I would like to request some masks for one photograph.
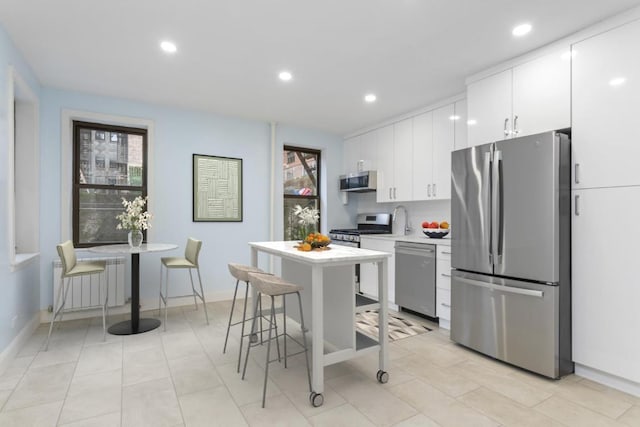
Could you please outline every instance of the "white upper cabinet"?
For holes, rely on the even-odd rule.
[[[570,90],[571,86],[570,53],[568,49],[547,55],[513,68],[513,136],[519,136],[535,134],[551,130],[566,128],[571,126],[571,97]]]
[[[343,160],[343,173],[349,173],[357,171],[357,163],[361,156],[361,148],[362,136],[355,136],[344,141],[344,147],[343,151],[344,155]]]
[[[468,147],[509,138],[569,127],[571,126],[570,87],[571,58],[567,51],[555,51],[544,56],[469,84],[467,90],[468,114]]]
[[[393,201],[394,171],[394,129],[393,125],[389,125],[375,131],[375,147],[377,162],[377,187],[376,198],[377,202],[389,202]]]
[[[394,174],[393,201],[407,201],[412,199],[412,170],[413,144],[413,119],[407,119],[394,124],[394,139],[393,154]]]
[[[640,110],[640,21],[635,21],[573,45],[574,54],[572,72],[572,161],[574,162],[572,187],[579,188],[608,187],[630,185],[640,185],[640,169],[637,164],[640,157],[640,127],[636,125]]]
[[[454,139],[454,150],[462,149],[467,147],[467,125],[467,99],[462,99],[464,100],[456,101],[454,105],[455,123],[454,130],[455,128]]]
[[[450,104],[433,111],[433,145],[432,166],[433,174],[431,190],[431,199],[451,199],[451,153],[454,148],[454,140],[455,124],[456,120],[454,104]]]
[[[433,112],[428,112],[413,118],[413,133],[414,137],[413,144],[413,154],[412,158],[413,166],[413,200],[426,200],[431,197],[431,189],[433,174],[432,164],[433,148]]]
[[[512,107],[511,89],[512,85],[512,71],[508,70],[470,84],[467,88],[468,118],[468,146],[473,146],[504,139],[509,136]]]

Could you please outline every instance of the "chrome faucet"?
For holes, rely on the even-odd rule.
[[[405,224],[403,232],[403,235],[407,235],[408,232],[412,231],[411,226],[408,215],[408,211],[404,205],[399,205],[394,208],[394,210],[392,216],[393,223],[395,224],[398,210],[401,209],[404,211],[405,220]]]

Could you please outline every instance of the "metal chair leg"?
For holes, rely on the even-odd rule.
[[[68,291],[70,287],[71,282],[71,278],[68,278],[67,284],[65,287],[63,300],[62,305],[63,308],[65,304],[66,304],[66,302]],[[62,322],[64,314],[64,311],[60,311],[60,318],[58,322],[58,328],[60,324],[60,322]]]
[[[304,319],[301,298],[300,292],[296,292],[298,298],[299,304],[300,316],[301,322],[300,320],[303,341],[305,354],[305,358],[307,370],[309,386],[309,391],[312,392],[311,376],[307,342],[306,337],[306,332],[304,324]]]
[[[287,324],[286,307],[286,295],[282,295],[283,313],[283,340],[284,346],[283,344],[284,352],[284,364],[285,370],[287,367],[287,329],[286,322]]]
[[[249,283],[245,282],[246,286],[245,293],[243,308],[243,315],[242,319],[240,339],[238,361],[237,370],[238,374],[240,372],[240,368],[242,352],[244,337],[245,326],[246,320],[247,298],[248,298]],[[235,294],[234,296],[234,303],[235,301]],[[249,344],[249,346],[251,342],[251,338]]]
[[[228,325],[226,333],[225,340],[223,348],[223,354],[226,353],[226,350],[229,334],[232,321],[233,314],[236,301],[237,293],[239,284],[239,280],[237,280],[234,292],[231,309],[229,317]],[[246,298],[245,300],[245,313],[246,311]]]
[[[45,346],[44,351],[48,350],[49,341],[51,336],[54,323],[57,315],[59,311],[62,306],[60,300],[62,296],[64,287],[65,287],[64,281],[64,277],[61,277],[61,285],[58,290],[58,295],[56,301],[56,306],[58,306],[58,310],[54,308],[53,315],[51,321],[47,339]],[[67,282],[67,284],[70,280],[70,277]]]
[[[269,364],[272,335],[273,326],[275,325],[275,301],[273,296],[271,296],[271,309],[270,324],[268,338],[266,359],[265,368],[265,374],[263,387],[262,408],[265,408],[266,394],[268,376]],[[277,329],[275,335],[276,343],[278,338]]]
[[[198,266],[197,271],[200,288],[200,296],[202,300],[207,325],[209,325],[209,322],[207,308],[202,284],[201,275]]]
[[[165,331],[166,331],[167,320],[168,316],[168,295],[169,275],[169,270],[168,268],[166,269],[165,294],[163,300],[165,307],[164,332]]]
[[[190,267],[188,270],[191,284],[194,301],[195,308],[196,312],[198,309],[197,302],[196,293],[193,280],[192,274],[192,270]]]
[[[162,292],[163,272],[163,265],[164,264],[160,263],[160,279],[159,296],[158,315],[159,318],[161,316],[162,296]]]
[[[246,372],[249,355],[250,354],[251,342],[248,343],[247,349],[243,371],[242,375],[242,379],[244,380]],[[252,326],[251,330],[253,331],[255,329],[255,325],[257,317],[258,309],[258,305],[257,303],[254,310],[254,314],[252,320]],[[262,297],[261,296],[258,292],[258,297]]]

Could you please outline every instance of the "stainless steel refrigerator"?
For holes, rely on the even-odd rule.
[[[452,230],[451,339],[474,350],[548,377],[557,378],[574,371],[571,360],[570,205],[570,139],[567,133],[555,131],[496,142],[455,151],[452,155]]]

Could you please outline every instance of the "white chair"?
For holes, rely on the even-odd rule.
[[[60,315],[59,323],[62,321],[66,301],[68,292],[72,278],[85,275],[98,274],[102,273],[106,271],[106,261],[101,260],[93,261],[77,261],[74,247],[72,241],[67,241],[56,246],[62,265],[61,279],[56,302],[56,309],[51,321],[47,340],[44,351],[48,350],[49,341],[52,333],[54,323],[57,316]],[[103,340],[106,340],[106,322],[108,298],[108,287],[109,281],[107,277],[105,288],[105,297],[102,305],[103,329]],[[98,286],[102,285],[99,280]]]
[[[166,332],[167,316],[167,300],[170,298],[179,298],[186,295],[168,297],[169,288],[169,269],[188,269],[193,295],[195,306],[197,311],[197,296],[203,303],[207,326],[209,321],[198,262],[199,255],[202,245],[202,241],[191,238],[189,238],[186,245],[184,257],[165,257],[161,258],[160,286],[159,299],[159,312],[164,301],[165,310],[164,329]],[[200,288],[200,293],[195,288],[192,275],[192,268],[197,271]],[[165,268],[166,280],[165,291],[164,296],[162,291],[163,273],[163,267]]]

